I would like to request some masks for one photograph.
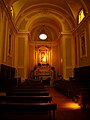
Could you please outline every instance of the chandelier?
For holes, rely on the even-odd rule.
[[[39,37],[41,40],[46,40],[47,38],[47,34],[45,33],[45,29],[43,24]]]

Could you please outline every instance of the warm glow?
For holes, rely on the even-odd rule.
[[[80,23],[83,19],[85,17],[83,9],[79,12],[79,18],[78,23]]]
[[[42,46],[39,48],[34,51],[36,51],[35,54],[35,59],[37,62],[35,63],[39,64],[37,63],[44,64],[49,63],[50,62],[49,58],[50,60],[50,51],[47,47],[43,45],[44,46]]]
[[[71,109],[80,109],[81,107],[77,104],[79,103],[74,103],[70,102],[72,103],[66,103],[65,107]]]
[[[43,40],[47,39],[47,35],[45,34],[40,34],[39,38],[42,40]]]
[[[46,56],[44,56],[42,60],[44,62],[46,62]]]

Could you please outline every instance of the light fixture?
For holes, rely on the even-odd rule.
[[[41,32],[39,36],[40,39],[42,40],[46,40],[47,38],[47,34],[45,32],[44,25],[42,26],[43,28],[42,27]]]

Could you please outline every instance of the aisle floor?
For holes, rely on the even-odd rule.
[[[57,103],[56,119],[57,120],[90,120],[90,111],[88,108],[86,111],[82,111],[81,108],[78,104],[74,102],[70,99],[69,99],[62,94],[57,91],[52,87],[50,88],[48,88],[50,95],[53,96],[53,100],[52,101],[53,103]]]

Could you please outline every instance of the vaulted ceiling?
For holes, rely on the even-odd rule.
[[[8,7],[11,7],[12,5],[14,12],[14,23],[16,27],[16,29],[20,32],[24,32],[29,33],[32,40],[37,40],[39,39],[38,36],[40,33],[41,29],[43,25],[45,26],[45,30],[48,35],[48,40],[53,40],[51,41],[58,39],[58,37],[61,33],[72,32],[76,26],[77,24],[77,17],[78,13],[82,7],[83,9],[84,7],[85,13],[90,13],[90,0],[42,0],[44,1],[40,0],[3,0]]]

